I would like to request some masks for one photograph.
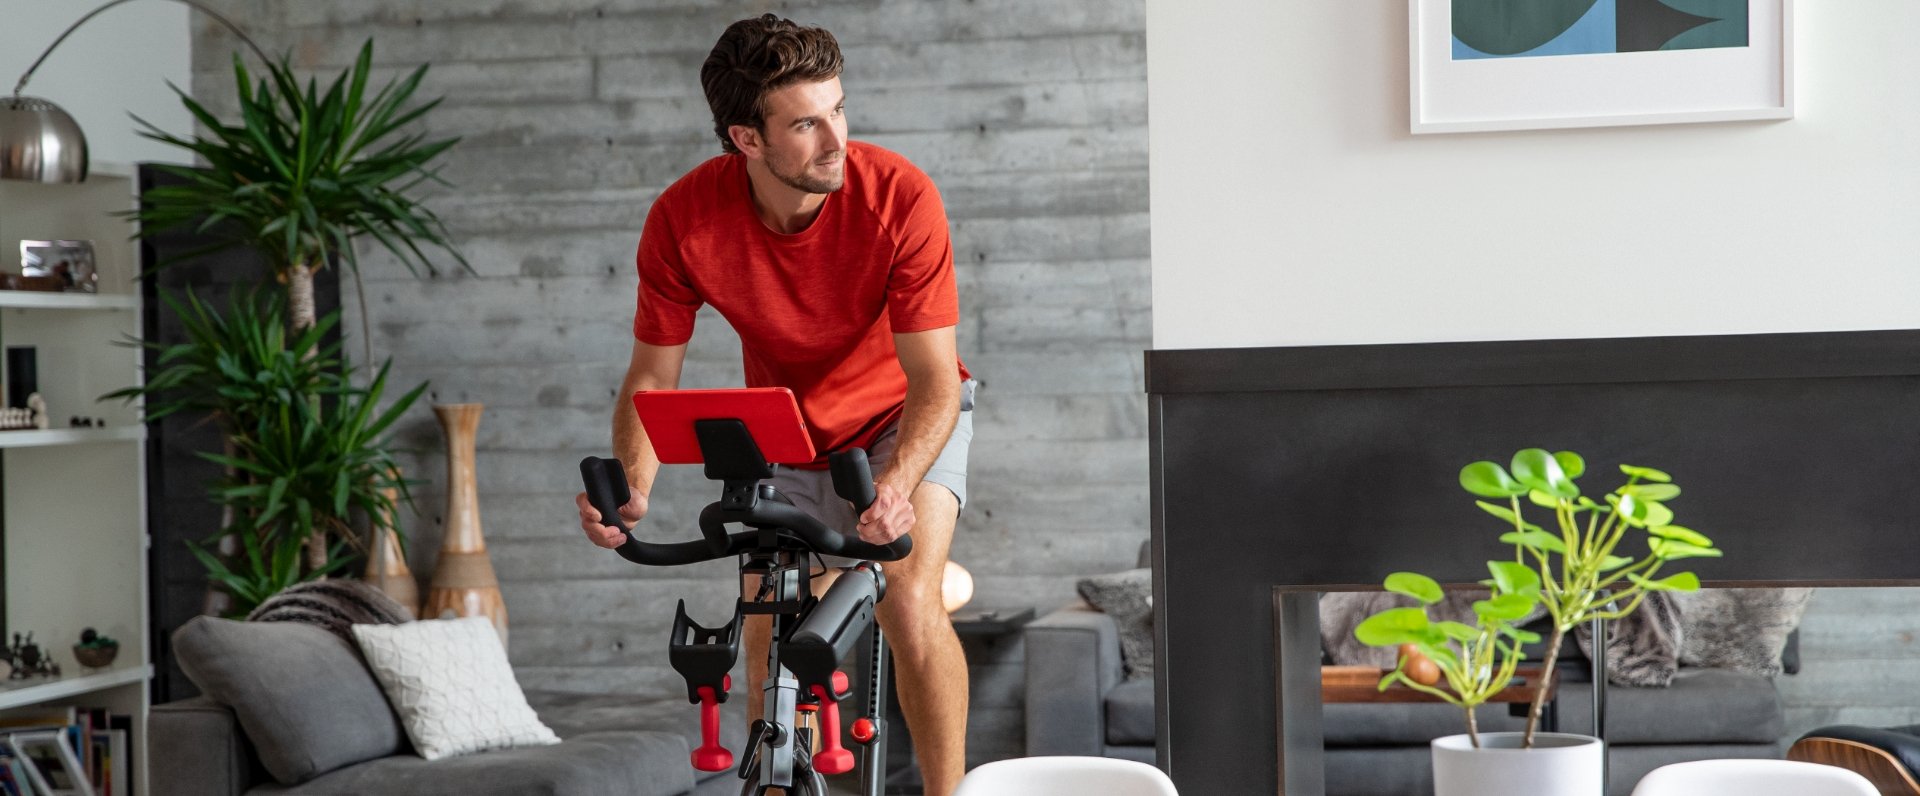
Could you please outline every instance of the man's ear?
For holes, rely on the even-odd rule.
[[[738,150],[750,158],[759,159],[763,146],[763,140],[759,130],[752,126],[746,125],[729,125],[728,130],[729,136]]]

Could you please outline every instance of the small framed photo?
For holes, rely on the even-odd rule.
[[[1790,119],[1794,113],[1792,0],[1410,0],[1411,131],[1416,134],[1775,119]]]
[[[21,252],[20,281],[31,290],[37,285],[45,286],[36,289],[52,289],[94,293],[98,282],[93,241],[85,240],[21,240]]]
[[[65,739],[65,731],[46,731],[14,733],[8,736],[7,741],[17,760],[21,761],[37,793],[44,793],[53,796],[97,796],[74,752]]]

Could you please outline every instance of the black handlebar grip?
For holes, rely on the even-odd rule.
[[[856,514],[863,514],[876,498],[875,490],[865,449],[851,448],[844,451],[831,454],[829,458],[833,484],[836,494],[852,503],[856,509]]]
[[[579,463],[589,503],[601,514],[601,523],[618,528],[624,532],[630,532],[619,512],[619,508],[632,499],[622,463],[617,459],[588,456]]]

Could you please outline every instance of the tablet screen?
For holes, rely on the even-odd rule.
[[[694,464],[704,462],[695,431],[695,421],[710,419],[737,419],[743,421],[767,462],[779,464],[806,464],[817,457],[792,392],[784,387],[694,390],[652,390],[636,392],[633,397],[634,406],[656,454],[663,464]]]

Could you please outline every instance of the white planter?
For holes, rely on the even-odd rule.
[[[1603,742],[1590,736],[1558,733],[1535,733],[1533,749],[1521,749],[1523,732],[1480,733],[1481,748],[1473,748],[1470,737],[1464,734],[1435,739],[1431,743],[1436,796],[1602,796]]]

